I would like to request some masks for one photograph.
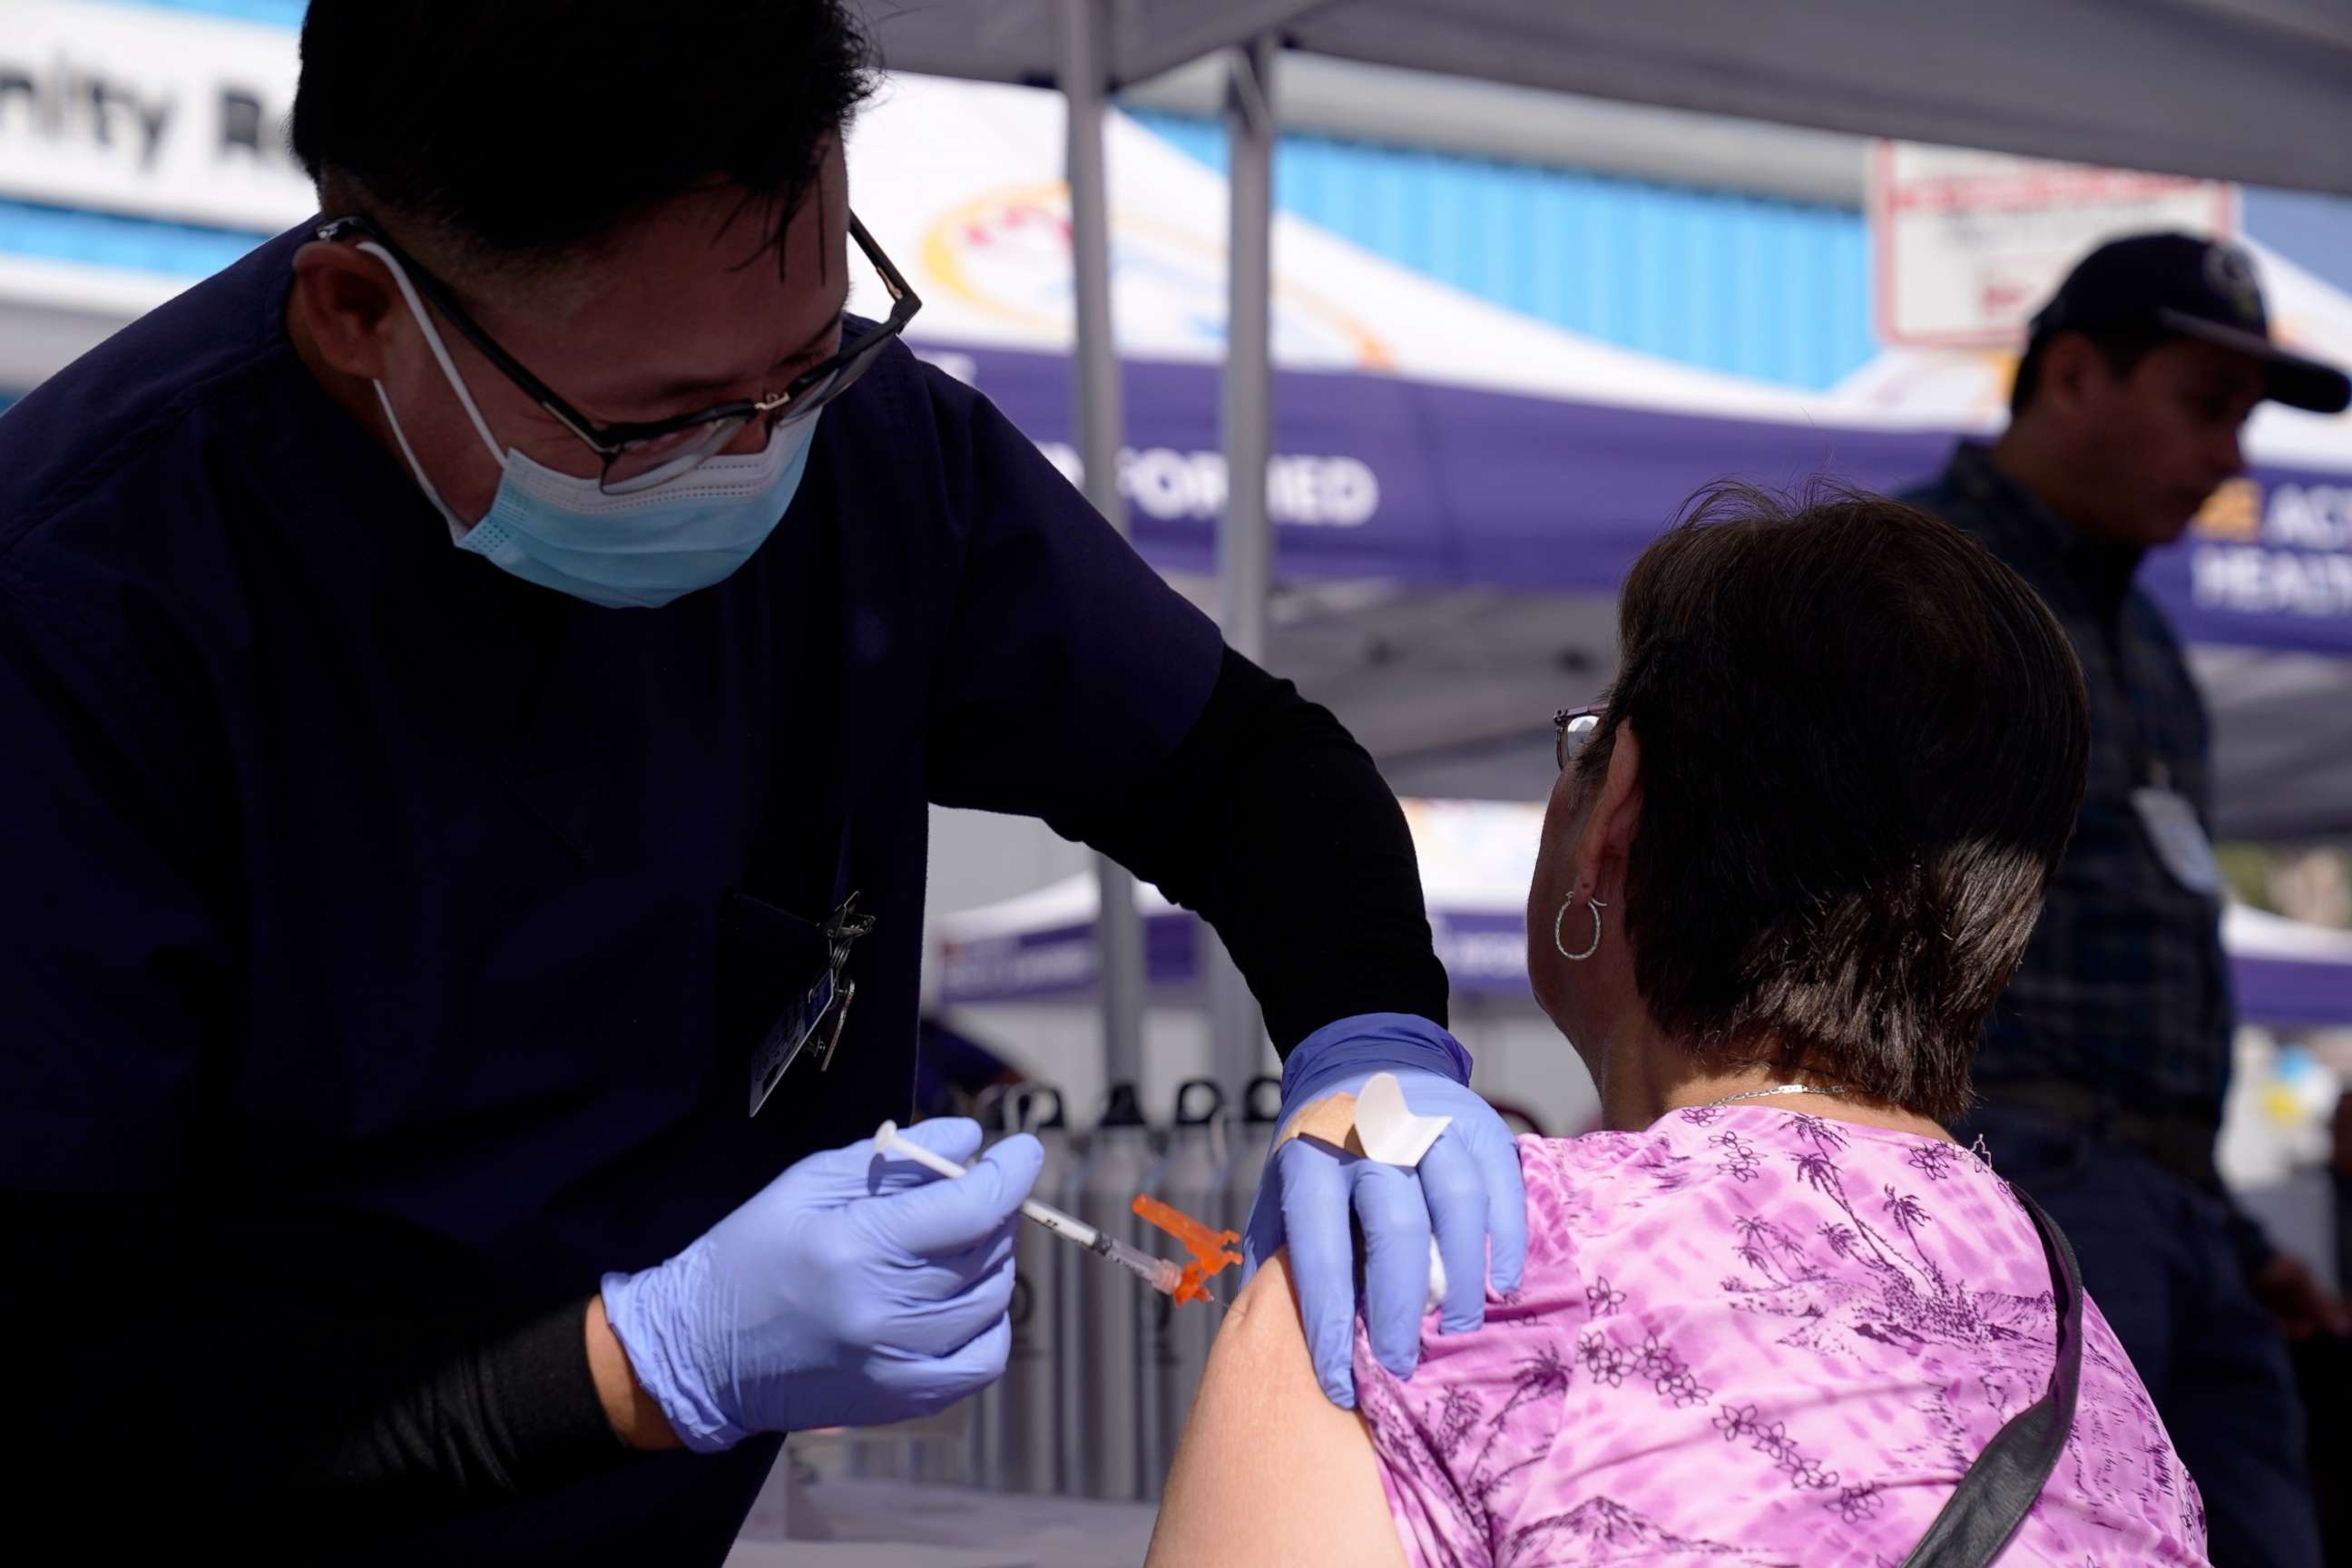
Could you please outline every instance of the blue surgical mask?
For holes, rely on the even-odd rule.
[[[801,483],[820,412],[777,426],[760,453],[710,458],[673,479],[625,495],[606,495],[596,479],[557,472],[496,441],[400,263],[376,246],[364,247],[386,261],[446,379],[502,474],[489,510],[470,529],[442,501],[407,441],[380,382],[373,384],[387,420],[420,488],[448,522],[455,543],[526,581],[608,607],[653,607],[726,579],[759,548],[778,523]]]

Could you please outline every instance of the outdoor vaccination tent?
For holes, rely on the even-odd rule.
[[[1857,483],[1900,484],[1931,471],[1951,430],[1982,424],[1948,374],[1893,363],[1901,396],[1810,397],[1622,353],[1466,299],[1285,220],[1275,284],[1268,163],[1280,107],[1269,53],[1284,47],[1476,79],[1880,134],[2319,189],[2352,189],[2352,19],[2322,0],[1660,0],[1634,8],[1570,0],[887,0],[864,8],[892,70],[1061,88],[1072,113],[1033,93],[1004,116],[926,102],[924,77],[895,76],[852,154],[856,200],[927,298],[916,331],[1070,462],[1093,448],[1089,491],[1172,569],[1218,568],[1211,598],[1233,641],[1334,703],[1406,792],[1526,795],[1543,788],[1549,710],[1607,679],[1611,593],[1624,565],[1690,487],[1727,472],[1777,483],[1824,468]],[[2352,713],[2340,672],[2347,503],[2341,467],[2265,416],[2253,434],[2263,491],[2156,571],[2217,700],[2224,832],[2280,836],[2344,826]],[[299,220],[312,199],[299,168],[262,157],[217,168],[86,169],[131,211],[187,221],[172,242],[37,204],[77,200],[69,184],[19,213],[35,243],[0,264],[0,384],[18,389],[236,253],[243,236]],[[1113,118],[1110,153],[1143,172],[1118,216],[1122,372],[1112,354],[1103,94],[1210,55],[1226,69],[1230,186]],[[295,80],[293,33],[213,15],[26,5],[21,32],[89,41],[152,68],[181,56],[283,100]],[[1122,402],[1133,411],[1127,507],[1116,492]],[[1285,594],[1271,596],[1269,500],[1280,520]],[[43,249],[63,227],[86,249]]]
[[[1696,486],[1729,476],[1780,488],[1818,476],[1886,491],[1931,477],[1958,434],[1998,428],[2008,367],[1997,356],[1891,349],[1840,386],[1819,394],[1694,369],[1591,341],[1467,296],[1285,216],[1270,316],[1277,371],[1269,497],[1285,591],[1273,603],[1269,662],[1339,711],[1407,793],[1528,799],[1549,787],[1549,711],[1606,683],[1613,647],[1612,595],[1629,563]],[[2150,561],[2146,580],[2189,640],[2216,707],[2224,835],[2273,837],[2352,827],[2352,421],[2264,405],[2248,431],[2256,471],[2218,502],[2191,541]],[[922,351],[974,382],[1075,475],[1066,197],[1055,177],[1064,130],[1057,102],[1041,93],[900,78],[858,128],[851,149],[860,213],[926,297],[914,333]],[[1223,352],[1223,181],[1151,132],[1116,114],[1106,124],[1127,444],[1120,482],[1136,542],[1159,564],[1181,574],[1212,572],[1229,482],[1219,442],[1218,362]],[[2352,302],[2280,258],[2261,257],[2280,331],[2311,351],[2352,361]]]
[[[974,0],[967,5],[889,7],[875,18],[886,58],[898,70],[1060,87],[1070,106],[1065,160],[1071,200],[1076,447],[1088,457],[1090,499],[1113,517],[1121,511],[1111,474],[1122,421],[1111,325],[1108,198],[1101,137],[1106,93],[1221,49],[1233,49],[1226,102],[1233,173],[1222,432],[1228,469],[1249,477],[1228,495],[1219,529],[1219,613],[1229,641],[1248,656],[1264,656],[1274,547],[1263,471],[1271,451],[1272,54],[1278,46],[1475,79],[1876,134],[2325,190],[2352,190],[2352,100],[2339,89],[2352,70],[2352,22],[2326,0],[1992,0],[1961,8],[1933,0],[1661,0],[1633,7],[1557,0]],[[1098,869],[1106,893],[1104,1052],[1113,1075],[1130,1075],[1140,1059],[1141,933],[1133,924],[1122,873],[1106,860]],[[1218,1076],[1235,1087],[1262,1056],[1257,1028],[1230,969],[1214,987]]]

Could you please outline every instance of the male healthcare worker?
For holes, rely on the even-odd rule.
[[[919,363],[897,339],[917,300],[854,218],[838,134],[869,84],[864,46],[838,1],[313,0],[291,132],[323,211],[120,334],[0,417],[0,1183],[5,1188],[12,1531],[62,1521],[89,1554],[148,1531],[328,1559],[719,1562],[785,1430],[933,1412],[996,1376],[1006,1354],[1011,1215],[1037,1169],[1034,1142],[1013,1138],[952,1183],[842,1143],[909,1103],[929,801],[1034,815],[1118,858],[1212,921],[1261,997],[1296,1101],[1396,1069],[1415,1109],[1454,1118],[1417,1173],[1286,1145],[1262,1194],[1254,1247],[1290,1245],[1325,1387],[1349,1400],[1354,1212],[1367,1235],[1366,1311],[1382,1360],[1412,1366],[1433,1234],[1449,1268],[1446,1325],[1477,1322],[1486,1284],[1515,1286],[1525,1231],[1515,1154],[1449,1035],[1408,834],[1366,755],[1329,716],[1227,649],[982,397]],[[845,289],[865,272],[896,302],[884,321],[844,318]],[[948,1121],[917,1132],[967,1160],[977,1130]]]

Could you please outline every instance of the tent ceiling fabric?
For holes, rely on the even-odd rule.
[[[1108,0],[1113,81],[1131,84],[1265,30],[1307,52],[1530,87],[1860,133],[2325,191],[2352,192],[2352,14],[2336,0],[1653,0],[1639,5],[1565,0]],[[1055,76],[1057,0],[877,0],[868,16],[890,68],[982,79],[1049,83]]]
[[[976,79],[1049,86],[1057,80],[1060,57],[1059,14],[1067,0],[866,0],[866,20],[888,70]],[[1138,83],[1269,30],[1288,34],[1301,16],[1320,7],[1324,0],[1102,0],[1108,22],[1108,54],[1111,86]]]

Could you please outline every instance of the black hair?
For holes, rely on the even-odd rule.
[[[841,130],[873,89],[871,46],[842,0],[713,0],[662,5],[633,0],[310,0],[301,32],[301,69],[289,126],[293,150],[329,198],[362,199],[383,217],[487,264],[542,263],[602,239],[649,208],[699,189],[739,188],[765,208],[773,247],[817,176],[827,138]]]
[[[1634,565],[1620,605],[1622,666],[1601,725],[1575,763],[1587,790],[1604,777],[1619,727],[1630,722],[1641,744],[1641,810],[1628,854],[1624,917],[1640,994],[1657,1024],[1714,1067],[1752,1061],[1833,1079],[1865,1096],[1944,1120],[1966,1110],[1969,1064],[1983,1021],[2020,960],[2079,808],[2089,747],[2084,681],[2063,632],[2026,582],[1957,527],[1894,501],[1845,492],[1796,505],[1741,486],[1703,490]]]
[[[2098,351],[2113,374],[2119,378],[2128,376],[2144,355],[2174,335],[2151,321],[2135,321],[2069,330],[2087,338]],[[2038,391],[2042,370],[2049,345],[2066,331],[2035,333],[2018,364],[2010,395],[2011,418],[2026,412]]]

